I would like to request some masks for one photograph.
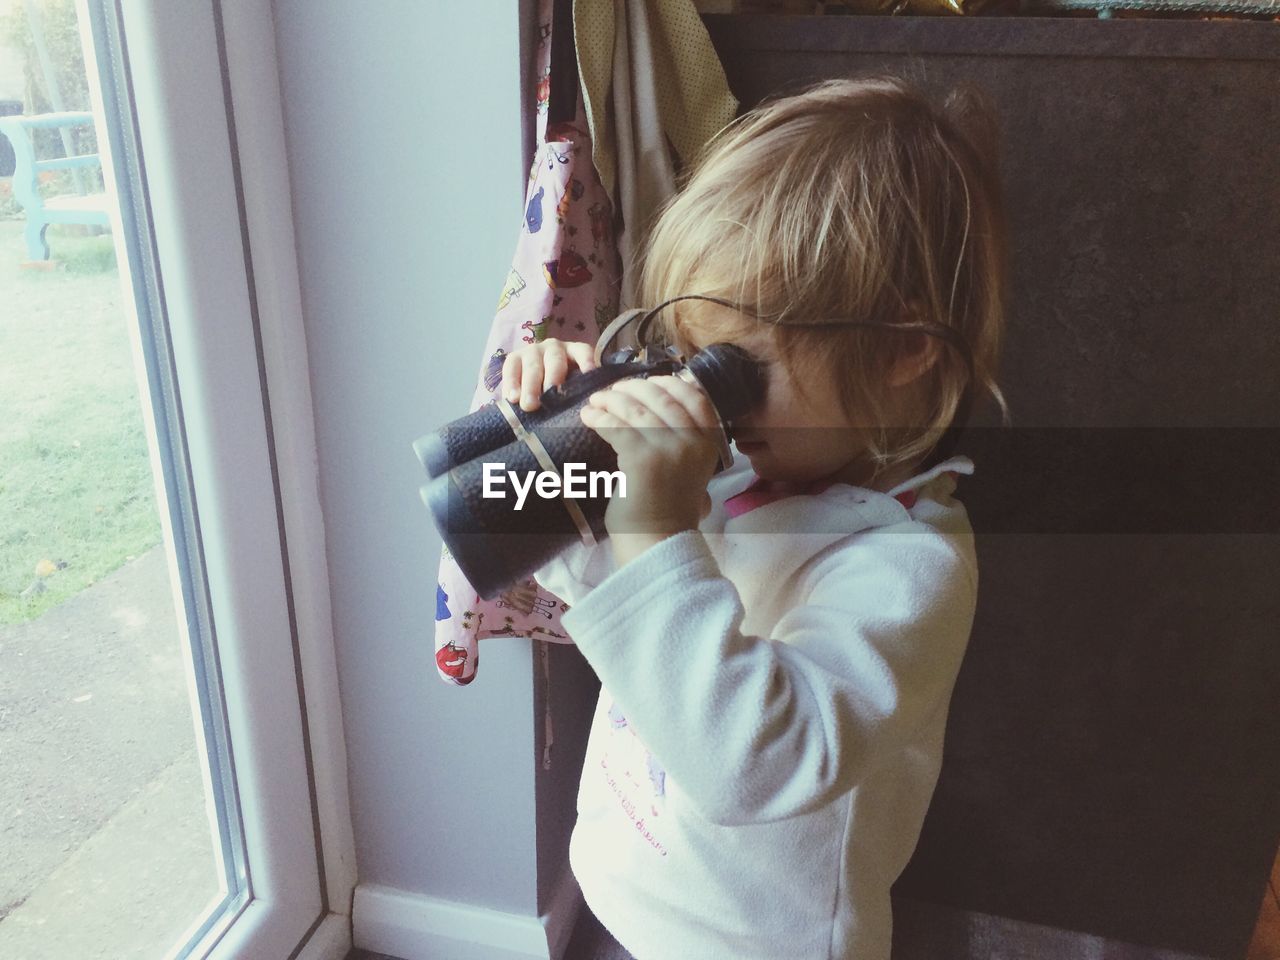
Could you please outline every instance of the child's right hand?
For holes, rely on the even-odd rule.
[[[563,383],[572,367],[585,372],[597,367],[593,346],[584,342],[562,341],[552,337],[515,350],[507,356],[502,367],[501,397],[514,404],[519,397],[521,409],[527,412],[535,410],[540,406],[540,397],[545,390]]]

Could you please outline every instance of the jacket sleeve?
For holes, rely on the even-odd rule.
[[[611,548],[605,539],[592,546],[576,543],[535,571],[532,575],[538,584],[571,606],[583,599],[591,590],[606,579],[614,570]]]
[[[613,573],[566,612],[561,621],[646,746],[705,818],[724,825],[776,820],[814,810],[852,789],[880,759],[891,757],[948,704],[971,629],[976,603],[976,580],[955,546],[934,529],[915,522],[857,533],[815,560],[798,586],[797,603],[781,617],[770,637],[746,635],[739,630],[745,613],[736,586],[722,574],[701,533],[690,530],[664,540]]]

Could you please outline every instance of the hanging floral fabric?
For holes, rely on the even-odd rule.
[[[617,314],[620,271],[609,200],[593,170],[589,132],[581,111],[571,30],[561,34],[556,61],[556,84],[552,84],[552,0],[542,0],[539,6],[539,44],[534,60],[536,71],[536,148],[529,174],[523,218],[510,271],[501,289],[470,411],[494,400],[506,354],[547,337],[594,343],[600,330]],[[442,679],[464,686],[476,676],[480,641],[495,637],[525,637],[539,641],[570,642],[558,621],[564,605],[529,578],[489,602],[480,599],[445,548],[437,588],[436,619],[436,664]]]
[[[678,156],[690,155],[733,115],[737,107],[692,0],[539,0],[539,42],[533,60],[536,97],[536,143],[513,262],[499,296],[470,408],[471,412],[495,399],[506,354],[547,337],[594,344],[602,330],[630,303],[630,290],[623,292],[623,261],[618,246],[625,225],[618,208],[641,227],[675,187],[668,137]],[[438,674],[450,684],[467,685],[476,676],[482,639],[522,637],[543,642],[571,642],[559,621],[567,606],[528,577],[493,600],[482,600],[444,547],[437,588],[435,643]],[[664,79],[657,78],[655,63],[672,68]],[[596,165],[607,170],[609,189],[603,185]],[[605,102],[612,99],[612,117],[606,122]],[[640,232],[628,230],[628,250]],[[593,133],[603,137],[603,146],[595,146]]]

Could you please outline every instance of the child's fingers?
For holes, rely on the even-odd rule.
[[[679,402],[692,420],[699,426],[705,429],[715,431],[720,425],[719,415],[706,392],[683,379],[669,374],[653,378],[654,384],[667,391],[669,395]]]
[[[541,343],[528,346],[508,355],[503,363],[500,390],[504,399],[514,404],[518,399],[522,409],[527,412],[538,408],[542,392],[564,382],[573,366],[584,371],[597,367],[594,356],[594,348],[589,344],[573,341],[567,342],[549,338]]]
[[[666,456],[683,455],[691,449],[690,442],[705,443],[700,426],[692,420],[682,406],[662,389],[633,381],[620,381],[611,387],[592,394],[583,409],[582,423],[590,427],[612,428],[611,433],[600,433],[618,453],[620,458],[629,454],[639,456],[643,447],[664,451]]]
[[[594,349],[591,345],[575,341],[562,341],[552,338],[544,342],[543,360],[544,364],[543,385],[544,391],[564,383],[571,368],[575,367],[583,372],[595,368]]]
[[[643,439],[632,424],[601,407],[589,405],[583,405],[579,412],[580,421],[599,435],[621,456],[626,454],[630,448],[643,443]]]
[[[632,391],[620,389],[626,381],[621,381],[590,395],[586,408],[607,415],[614,421],[633,428],[648,427],[647,428],[671,426],[645,402],[645,398],[635,395]]]
[[[540,348],[520,351],[521,359],[518,392],[521,408],[527,412],[536,409],[539,405],[544,376],[543,361]],[[509,394],[507,398],[510,402],[515,402],[515,396]]]
[[[542,388],[544,392],[563,383],[569,371],[570,358],[565,348],[567,345],[557,340],[552,339],[545,343],[542,355],[544,369],[542,380]]]
[[[568,354],[580,371],[587,371],[595,368],[599,365],[596,363],[593,346],[584,342],[571,341],[563,344]]]
[[[517,401],[520,395],[522,379],[522,367],[523,359],[517,352],[507,356],[503,364],[500,394],[507,402],[513,403]]]
[[[673,377],[657,377],[648,379],[637,378],[620,381],[612,385],[613,389],[602,393],[613,393],[620,398],[617,402],[630,408],[638,404],[649,414],[649,420],[657,419],[655,425],[664,425],[672,429],[702,431],[708,413],[696,404],[699,397],[706,400],[701,391]],[[692,394],[687,394],[678,387],[687,387]],[[610,403],[608,396],[602,396],[601,402]],[[637,409],[636,416],[642,416]]]

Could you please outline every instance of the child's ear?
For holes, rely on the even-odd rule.
[[[929,334],[918,331],[909,335],[910,350],[896,362],[887,379],[889,387],[901,387],[913,382],[929,370],[938,359],[941,346],[937,337]],[[902,322],[908,322],[916,319],[920,315],[914,310],[906,310],[900,318]],[[912,307],[917,304],[913,300]]]

